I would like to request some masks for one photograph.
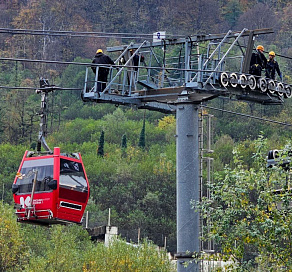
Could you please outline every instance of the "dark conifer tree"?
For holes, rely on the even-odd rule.
[[[122,137],[122,140],[121,147],[125,149],[127,148],[127,138],[125,133]]]
[[[104,154],[104,131],[102,130],[99,140],[99,144],[98,148],[97,153],[98,156],[102,156],[103,158]]]
[[[141,130],[139,141],[138,146],[142,148],[143,149],[145,149],[146,142],[145,137],[145,117],[143,121],[143,126]]]
[[[127,138],[125,133],[122,137],[122,141],[121,145],[122,151],[122,157],[126,157],[127,155],[126,151],[127,147]]]

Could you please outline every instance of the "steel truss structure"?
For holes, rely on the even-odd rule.
[[[98,73],[94,76],[89,66],[87,68],[84,88],[82,92],[82,100],[88,101],[112,103],[118,105],[128,105],[165,112],[174,112],[177,100],[182,96],[187,97],[189,102],[198,103],[212,99],[219,96],[239,100],[250,101],[263,104],[282,104],[284,99],[292,96],[291,86],[287,84],[263,77],[258,77],[248,74],[250,60],[255,37],[259,35],[272,33],[272,29],[265,29],[251,30],[244,29],[240,32],[229,31],[224,34],[197,35],[179,39],[165,40],[158,42],[149,42],[145,41],[140,44],[132,43],[126,46],[107,47],[107,51],[120,54],[115,62],[116,66],[96,65],[97,71],[101,68],[110,68],[110,78],[106,88],[100,92],[96,91],[99,82]],[[134,66],[133,59],[139,57],[138,66]]]

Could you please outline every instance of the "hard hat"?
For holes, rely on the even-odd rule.
[[[103,50],[101,49],[99,49],[95,52],[98,53],[103,53]]]
[[[270,51],[269,54],[270,55],[275,56],[275,52],[274,51]]]
[[[256,49],[259,50],[260,50],[264,51],[264,47],[262,45],[258,45]]]

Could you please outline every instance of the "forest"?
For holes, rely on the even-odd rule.
[[[52,1],[14,0],[8,1],[0,0],[0,192],[2,200],[0,222],[0,271],[37,271],[38,266],[49,271],[119,271],[115,267],[122,267],[120,271],[172,271],[172,266],[165,256],[154,253],[154,244],[162,247],[167,240],[167,251],[176,252],[176,145],[175,138],[176,124],[175,115],[120,106],[82,102],[79,91],[72,88],[83,88],[85,73],[84,63],[90,63],[97,49],[143,41],[157,31],[165,31],[168,37],[185,37],[196,34],[224,33],[229,30],[272,28],[275,33],[258,37],[256,41],[265,47],[265,56],[272,49],[275,53],[286,83],[292,84],[292,6],[289,0],[226,0],[183,0],[156,1],[132,0],[110,1],[74,0]],[[266,169],[266,157],[270,149],[289,150],[291,145],[292,101],[288,98],[283,105],[263,105],[218,98],[208,102],[209,106],[222,110],[204,109],[208,114],[212,114],[213,183],[210,188],[213,193],[212,201],[203,199],[202,203],[193,203],[195,210],[199,209],[204,217],[211,217],[214,223],[209,237],[201,238],[215,240],[220,258],[236,260],[234,271],[271,271],[292,268],[290,247],[292,214],[290,210],[289,193],[281,195],[286,211],[276,209],[279,198],[267,192],[276,185],[287,189],[288,172],[281,168]],[[141,233],[141,242],[144,246],[143,250],[137,251],[131,247],[117,243],[110,253],[100,245],[93,244],[85,231],[79,226],[62,227],[58,226],[49,229],[18,224],[13,213],[13,202],[11,186],[25,150],[35,150],[39,128],[40,97],[33,89],[19,90],[14,87],[29,87],[38,88],[40,77],[47,78],[51,84],[73,90],[54,91],[49,97],[48,135],[46,140],[51,147],[58,146],[66,152],[81,152],[91,188],[90,200],[87,208],[90,227],[106,224],[110,207],[112,225],[118,226],[120,237],[125,241],[138,243],[138,229]],[[122,256],[123,265],[117,263],[115,258],[105,261],[102,268],[98,269],[96,256]],[[55,35],[34,35],[35,31],[56,31]],[[103,155],[99,154],[101,134],[104,138]],[[73,239],[76,245],[67,255],[66,249]],[[55,255],[57,250],[62,252],[59,264]],[[61,35],[70,31],[81,35]],[[13,245],[13,250],[7,250],[7,244]],[[114,54],[110,54],[112,60],[118,57]],[[23,29],[25,34],[14,31]],[[133,263],[141,257],[142,262]],[[262,120],[273,120],[277,123]],[[144,258],[147,253],[150,259]]]

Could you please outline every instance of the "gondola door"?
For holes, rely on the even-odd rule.
[[[57,217],[61,220],[72,221],[77,223],[81,222],[84,212],[86,206],[88,201],[89,195],[89,188],[87,179],[83,164],[79,153],[79,159],[70,158],[65,156],[60,155],[59,166],[59,179],[58,194]]]

